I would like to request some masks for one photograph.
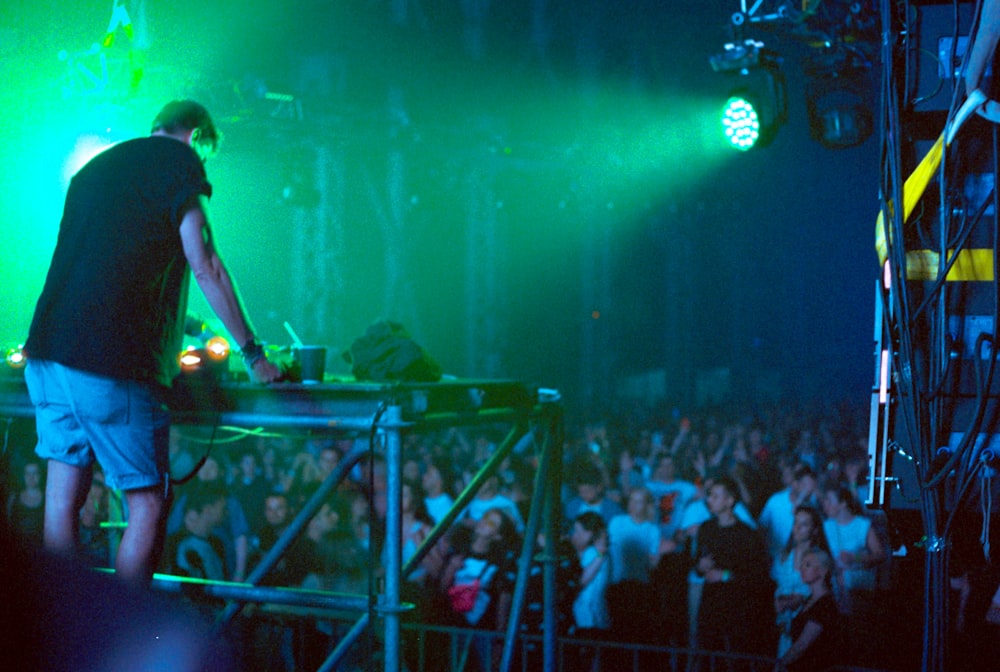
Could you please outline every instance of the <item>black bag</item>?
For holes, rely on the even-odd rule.
[[[441,379],[442,371],[441,366],[425,352],[423,348],[412,339],[401,324],[386,320],[380,320],[369,326],[364,335],[353,342],[349,350],[343,353],[343,357],[352,367],[352,374],[358,380],[412,382],[435,382]]]

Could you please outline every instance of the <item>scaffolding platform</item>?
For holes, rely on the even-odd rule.
[[[449,379],[432,383],[367,382],[344,380],[312,384],[283,383],[262,386],[244,382],[223,382],[207,375],[181,379],[168,402],[174,424],[301,429],[341,436],[371,436],[370,443],[358,442],[341,460],[242,585],[202,581],[206,594],[225,594],[229,602],[217,619],[216,628],[223,630],[247,603],[297,603],[301,594],[262,586],[261,582],[305,528],[327,498],[369,450],[378,450],[385,458],[387,470],[386,558],[385,579],[381,594],[346,598],[342,595],[305,594],[309,607],[343,607],[344,601],[371,606],[335,648],[320,670],[334,670],[360,635],[375,623],[381,625],[384,646],[383,665],[386,672],[400,670],[400,618],[407,605],[399,601],[402,581],[419,563],[513,450],[529,441],[536,447],[539,459],[506,635],[512,643],[518,633],[535,536],[542,530],[549,539],[558,536],[561,449],[563,440],[563,415],[558,392],[511,381]],[[401,560],[402,437],[405,433],[487,424],[508,426],[509,433],[453,505],[404,566]],[[547,669],[555,669],[556,634],[555,597],[555,557],[543,560],[544,621],[543,654]],[[35,415],[22,376],[9,374],[0,380],[0,418],[28,418]],[[514,646],[506,647],[500,670],[510,670]],[[154,586],[171,586],[171,578],[158,575]]]

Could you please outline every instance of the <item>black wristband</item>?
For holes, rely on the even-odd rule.
[[[249,368],[253,367],[260,360],[265,358],[265,352],[263,346],[257,342],[255,337],[251,337],[241,348],[241,354],[245,364]]]

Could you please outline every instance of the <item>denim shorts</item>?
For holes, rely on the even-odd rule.
[[[102,467],[108,486],[121,491],[161,485],[166,488],[169,477],[169,414],[156,389],[141,382],[111,378],[68,367],[55,362],[31,359],[26,366],[25,377],[30,398],[36,409],[37,443],[36,452],[39,457],[89,469],[96,461]]]

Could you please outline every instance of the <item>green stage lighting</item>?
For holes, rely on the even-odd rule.
[[[722,114],[721,121],[726,140],[731,147],[743,151],[764,145],[771,141],[787,115],[787,106],[785,82],[781,69],[781,60],[774,53],[763,48],[763,43],[748,41],[741,45],[726,45],[726,51],[709,59],[714,71],[724,74],[732,83]]]
[[[761,128],[759,115],[752,101],[741,96],[731,96],[725,104],[722,115],[722,124],[724,133],[731,146],[738,150],[745,151],[753,147],[761,137]]]

